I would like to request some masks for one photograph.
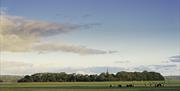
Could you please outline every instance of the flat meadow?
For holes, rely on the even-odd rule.
[[[166,81],[164,87],[158,87],[150,86],[150,82],[151,84],[158,83],[163,83],[163,81],[118,81],[114,82],[38,82],[16,83],[0,83],[0,91],[180,91],[180,81]],[[134,84],[134,87],[126,87],[127,84]],[[118,87],[119,84],[123,85],[121,86],[123,87]],[[113,85],[113,87],[108,87],[111,85]]]

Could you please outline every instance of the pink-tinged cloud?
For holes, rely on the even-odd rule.
[[[83,29],[89,28],[95,25],[99,25],[97,24],[87,24],[83,25],[67,24],[63,24],[55,23],[39,20],[29,19],[24,17],[16,16],[5,15],[1,15],[0,36],[1,41],[0,45],[1,49],[0,51],[17,52],[27,52],[31,51],[42,52],[54,52],[58,51],[74,53],[80,54],[82,55],[83,54],[87,55],[88,54],[109,54],[117,52],[115,51],[106,51],[98,49],[93,48],[89,48],[76,45],[60,44],[54,43],[50,43],[44,44],[42,40],[40,40],[48,36],[58,35],[59,34],[71,32]]]

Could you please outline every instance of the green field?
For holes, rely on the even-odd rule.
[[[132,81],[130,82],[46,82],[40,83],[42,82],[24,83],[0,83],[0,91],[180,91],[180,82],[178,81],[167,81],[164,87],[157,87],[155,88],[154,86],[152,87],[149,86],[149,83],[160,83],[156,81],[151,82],[145,81]],[[127,88],[126,85],[128,84],[132,84],[132,82],[135,86],[136,87]],[[117,87],[118,84],[121,84],[122,86],[121,88]],[[111,88],[108,86],[111,84],[113,84],[113,87]],[[145,86],[145,82],[146,84],[148,86]]]

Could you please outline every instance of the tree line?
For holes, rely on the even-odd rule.
[[[82,75],[84,74],[75,74],[77,73],[68,74],[64,72],[56,73],[37,73],[32,75],[28,75],[24,76],[25,77],[17,81],[20,82],[87,82],[100,81],[98,82],[103,81],[152,81],[165,80],[163,76],[159,73],[155,72],[149,72],[145,71],[141,72],[130,72],[120,71],[122,72],[118,72],[115,74],[109,74],[108,72],[104,73],[96,74],[87,75],[89,74]]]

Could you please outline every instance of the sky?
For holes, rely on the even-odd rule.
[[[107,67],[111,73],[115,73],[121,71],[154,71],[159,72],[163,75],[180,75],[180,52],[180,0],[0,0],[0,70],[0,74],[5,75],[22,75],[31,74],[39,72],[61,72],[87,74],[98,74],[106,71]]]

